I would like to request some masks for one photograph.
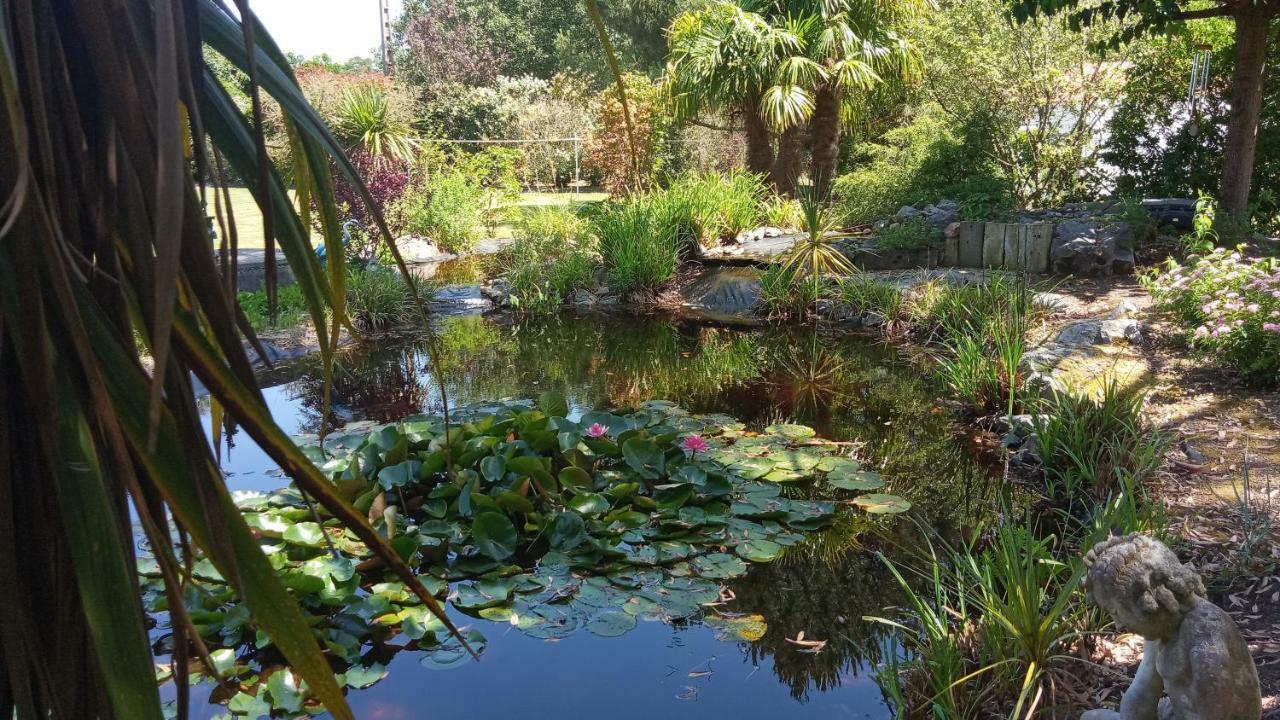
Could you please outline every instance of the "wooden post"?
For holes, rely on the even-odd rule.
[[[946,237],[944,243],[944,265],[954,267],[959,265],[959,236],[953,237]]]
[[[1054,224],[1049,222],[1040,222],[1031,226],[1031,233],[1028,239],[1027,264],[1027,270],[1032,273],[1043,274],[1049,271],[1051,249],[1054,232]]]
[[[987,223],[985,228],[983,245],[982,266],[989,269],[998,269],[1002,267],[1003,263],[1005,224],[999,223]]]
[[[1005,230],[1003,244],[1003,258],[1002,267],[1007,270],[1016,271],[1021,270],[1021,241],[1022,224],[1010,223],[1005,225]]]
[[[983,238],[986,224],[982,222],[970,221],[961,222],[959,241],[957,266],[965,268],[980,268],[983,264]]]

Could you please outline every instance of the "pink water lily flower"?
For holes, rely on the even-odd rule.
[[[709,447],[706,441],[700,435],[691,435],[684,438],[681,444],[682,448],[696,454],[696,453],[706,451]]]
[[[586,434],[592,438],[599,438],[607,435],[607,429],[599,423],[594,423],[587,429]]]

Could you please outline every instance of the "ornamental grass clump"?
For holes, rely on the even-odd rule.
[[[555,311],[573,291],[591,286],[594,282],[600,259],[588,222],[571,211],[563,208],[542,208],[531,214],[516,232],[515,242],[511,245],[509,265],[504,275],[511,287],[511,302],[516,311],[525,314],[538,314]]]
[[[1237,250],[1218,248],[1202,256],[1191,258],[1186,266],[1171,258],[1163,269],[1143,279],[1158,307],[1172,315],[1190,346],[1207,357],[1218,357],[1235,367],[1246,381],[1266,386],[1280,385],[1280,263],[1273,259],[1248,260]]]
[[[619,292],[630,293],[653,291],[673,278],[679,265],[680,241],[676,228],[662,221],[658,201],[648,196],[641,196],[605,207],[594,217],[593,225],[608,284]]]

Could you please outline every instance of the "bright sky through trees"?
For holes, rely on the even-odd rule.
[[[307,57],[327,53],[336,61],[345,61],[352,57],[368,57],[379,45],[378,0],[251,0],[250,5],[284,51],[297,53]],[[388,0],[392,19],[400,14],[403,0]]]

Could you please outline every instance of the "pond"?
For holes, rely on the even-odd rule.
[[[580,632],[550,641],[528,636],[513,627],[457,613],[456,622],[481,628],[488,641],[481,660],[440,671],[426,668],[413,651],[385,653],[386,678],[370,688],[348,693],[357,717],[386,719],[452,716],[558,718],[581,711],[612,717],[888,718],[892,715],[873,678],[875,665],[898,650],[882,626],[862,618],[891,615],[899,586],[876,554],[918,537],[920,521],[948,533],[986,512],[992,487],[990,471],[971,453],[950,412],[938,403],[942,393],[919,368],[872,338],[805,328],[735,329],[694,324],[660,316],[594,315],[529,322],[466,316],[443,319],[440,331],[448,396],[453,405],[532,397],[551,389],[568,399],[571,416],[592,408],[627,408],[652,399],[671,400],[693,413],[728,413],[755,429],[777,422],[803,423],[825,438],[859,445],[859,455],[915,506],[912,515],[878,519],[857,511],[841,511],[831,528],[813,535],[772,563],[751,566],[747,575],[726,581],[732,612],[762,615],[767,631],[757,639],[724,638],[724,631],[695,619],[675,623],[643,622],[617,638]],[[345,423],[386,422],[440,410],[440,395],[420,343],[380,343],[375,351],[343,353],[333,391],[334,414]],[[322,385],[316,364],[305,362],[264,375],[265,394],[277,421],[293,434],[317,431]],[[230,432],[219,449],[231,489],[269,491],[284,484],[272,464],[243,433]],[[219,717],[227,708],[205,703],[212,686],[205,682],[193,688],[193,717]],[[827,641],[820,651],[794,640],[800,637]]]

